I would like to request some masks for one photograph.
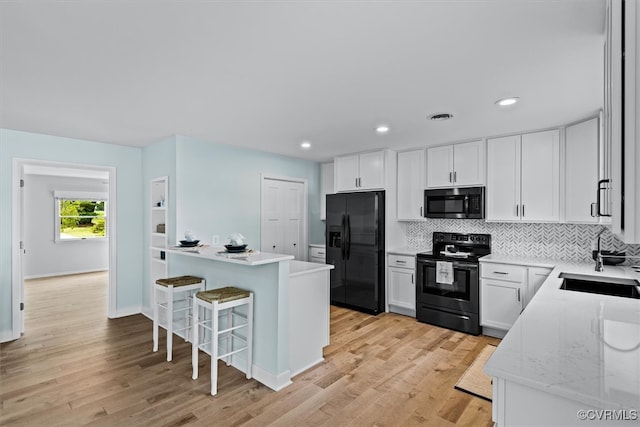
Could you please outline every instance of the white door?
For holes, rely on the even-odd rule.
[[[453,185],[453,146],[444,146],[442,147],[436,147],[427,149],[427,187],[431,188],[436,187],[449,187]]]
[[[485,159],[484,140],[453,145],[454,175],[453,180],[455,186],[463,186],[482,185],[484,182],[484,163]]]
[[[424,220],[423,206],[424,202],[425,174],[426,158],[425,149],[397,153],[397,214],[398,220]]]
[[[265,252],[280,253],[284,253],[284,236],[283,213],[284,209],[283,190],[284,181],[265,179],[262,182],[262,199],[261,203],[262,207],[261,220],[261,251]]]
[[[283,182],[283,198],[284,202],[283,207],[283,233],[284,253],[292,255],[299,260],[304,259],[303,255],[306,245],[302,245],[303,237],[303,232],[302,228],[303,218],[302,219],[304,202],[303,195],[303,184],[299,182]]]
[[[559,193],[560,187],[559,182],[559,130],[552,130],[522,135],[521,198],[520,216],[523,221],[559,221]]]
[[[486,219],[490,221],[514,221],[519,220],[520,186],[520,136],[510,136],[501,138],[489,139],[487,143],[487,177],[486,200]]]
[[[261,251],[292,255],[299,260],[306,260],[307,234],[306,217],[307,213],[306,190],[306,182],[283,179],[267,178],[263,177],[262,181],[261,206]]]

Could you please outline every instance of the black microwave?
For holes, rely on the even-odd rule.
[[[485,216],[485,187],[468,187],[466,188],[456,188],[425,190],[424,195],[425,218],[445,218],[468,219],[483,219]]]

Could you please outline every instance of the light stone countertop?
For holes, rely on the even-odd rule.
[[[563,280],[557,276],[563,272],[593,276],[631,278],[640,281],[640,274],[628,267],[606,266],[604,272],[594,272],[594,263],[565,263],[555,260],[555,268],[502,341],[483,369],[487,374],[576,401],[600,409],[631,409],[640,410],[640,300],[629,298],[579,292],[559,289]],[[504,258],[495,257],[496,262],[504,262]]]
[[[517,256],[500,254],[490,254],[480,258],[480,262],[505,264],[522,265],[534,267],[541,267],[552,268],[560,262],[556,259]]]
[[[322,248],[323,248],[327,247],[325,243],[313,243],[308,245],[311,247]]]
[[[403,255],[408,256],[416,256],[417,253],[426,252],[430,252],[431,250],[432,249],[420,248],[402,247],[398,248],[388,249],[387,254]]]
[[[295,260],[291,260],[289,264],[289,273],[290,277],[295,277],[322,271],[334,269],[334,266],[330,264],[323,264],[303,261]]]
[[[175,247],[168,248],[166,252],[171,253],[208,259],[216,261],[240,264],[250,266],[254,266],[292,260],[295,258],[290,255],[264,252],[242,253],[226,253],[224,247],[210,247],[206,246],[204,247],[185,248]]]

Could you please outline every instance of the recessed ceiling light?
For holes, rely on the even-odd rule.
[[[301,148],[304,149],[310,149],[311,147],[311,143],[308,141],[303,141],[300,145]]]
[[[503,98],[496,101],[495,104],[499,105],[500,106],[509,106],[514,104],[518,102],[520,98],[518,97],[506,97],[508,98]]]
[[[447,113],[436,113],[429,116],[428,117],[430,120],[435,121],[440,121],[447,120],[453,118],[453,114]]]
[[[376,132],[379,134],[384,134],[388,133],[390,129],[389,126],[385,125],[380,125],[376,127]]]

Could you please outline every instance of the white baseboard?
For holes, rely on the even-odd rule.
[[[292,372],[291,373],[291,377],[294,377],[299,374],[323,362],[324,362],[324,357],[320,357],[319,359],[308,364],[308,365],[301,368],[296,371]]]
[[[116,315],[112,318],[117,318],[129,316],[142,313],[141,312],[141,307],[142,306],[139,305],[135,306],[119,308],[116,311]]]
[[[101,269],[94,269],[82,270],[70,271],[50,273],[44,274],[24,276],[24,280],[36,279],[54,277],[81,274],[99,272],[108,271],[108,268],[103,268]]]

